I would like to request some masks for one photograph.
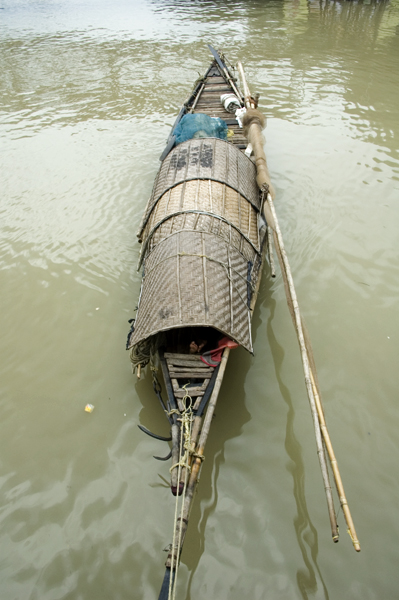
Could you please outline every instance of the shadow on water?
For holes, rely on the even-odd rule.
[[[302,598],[306,600],[317,591],[318,587],[317,579],[320,579],[324,593],[324,597],[328,600],[329,595],[317,562],[318,550],[318,538],[317,531],[310,518],[305,497],[305,471],[300,444],[295,435],[294,424],[295,413],[290,393],[281,376],[281,369],[284,357],[284,350],[279,344],[274,334],[272,325],[276,303],[272,297],[269,302],[270,314],[267,324],[267,332],[275,367],[276,376],[282,397],[288,408],[286,428],[285,449],[291,461],[288,468],[293,478],[293,488],[297,511],[297,515],[294,521],[295,532],[304,563],[304,567],[297,570],[297,583]]]

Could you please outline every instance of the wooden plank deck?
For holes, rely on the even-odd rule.
[[[211,117],[218,117],[224,120],[234,135],[228,138],[229,141],[241,150],[245,150],[248,142],[244,136],[243,131],[240,127],[235,118],[234,113],[230,113],[225,110],[220,100],[220,96],[226,93],[233,92],[220,73],[217,67],[213,67],[208,74],[204,87],[200,95],[197,103],[195,107],[194,113],[204,113]]]

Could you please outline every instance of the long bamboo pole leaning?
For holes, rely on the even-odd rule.
[[[300,312],[292,277],[279,226],[270,193],[267,193],[267,200],[273,216],[275,228],[273,234],[279,260],[283,276],[287,298],[297,335],[300,348],[302,362],[306,385],[313,421],[316,443],[317,452],[324,485],[333,540],[334,542],[338,541],[339,535],[331,487],[328,474],[328,469],[324,451],[319,419],[310,376],[310,368]]]
[[[340,502],[348,528],[348,532],[352,540],[354,547],[357,552],[361,550],[359,541],[358,541],[353,521],[345,493],[337,461],[334,452],[328,430],[326,423],[323,409],[312,370],[310,370],[311,381],[321,428],[325,444],[329,457],[335,480]]]
[[[241,62],[242,61],[238,61],[237,65],[240,75],[243,87],[245,99],[246,108],[255,108],[255,104],[251,96],[251,94],[247,83],[245,74],[243,66]]]
[[[247,123],[244,122],[245,132],[254,150],[255,160],[258,174],[257,181],[259,187],[266,195],[266,208],[265,215],[269,226],[273,229],[273,235],[278,257],[282,271],[287,301],[296,331],[300,348],[307,392],[313,419],[317,449],[325,490],[331,526],[333,541],[338,542],[338,530],[327,466],[324,451],[323,440],[327,449],[340,501],[352,542],[356,551],[360,551],[360,546],[344,491],[342,481],[326,424],[322,407],[316,383],[316,373],[313,373],[310,361],[315,370],[311,346],[307,344],[292,276],[273,202],[271,183],[263,147],[262,132],[262,125],[264,118],[259,111],[253,111],[254,105],[249,89],[242,64],[239,61],[238,66],[244,89],[246,107],[249,113]]]
[[[270,269],[270,274],[272,278],[276,277],[275,265],[273,252],[272,241],[272,235],[271,231],[268,226],[266,231],[267,241],[267,248],[269,261]]]
[[[317,451],[324,485],[329,515],[333,541],[337,542],[339,537],[331,487],[329,482],[328,471],[323,444],[319,419],[311,381],[310,368],[300,312],[292,277],[289,265],[276,215],[270,194],[267,194],[267,199],[274,219],[275,229],[273,233],[275,243],[280,264],[283,274],[287,298],[297,335],[300,348],[302,362],[306,386],[313,420]]]
[[[297,303],[294,289],[295,304],[292,300],[291,286],[285,275],[284,280],[287,299],[295,326],[297,320],[300,324],[300,330],[296,327],[303,365],[305,373],[305,378],[314,426],[317,451],[325,492],[333,540],[338,541],[339,536],[335,510],[322,438],[316,407],[311,388],[307,356],[304,337],[301,328],[301,323],[298,305],[296,311],[294,307]],[[244,90],[247,113],[244,117],[244,131],[253,148],[257,170],[257,183],[261,190],[272,190],[265,153],[263,149],[262,130],[264,123],[264,117],[259,111],[255,110],[255,105],[248,86],[242,64],[238,62],[238,67]],[[286,273],[283,258],[284,251],[279,253],[280,246],[276,237],[276,230],[279,230],[278,223],[275,222],[276,216],[272,211],[270,205],[266,202],[263,207],[267,223],[272,228],[279,260],[283,274]]]

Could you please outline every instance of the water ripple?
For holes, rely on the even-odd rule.
[[[209,62],[208,43],[224,50],[231,61],[243,60],[252,91],[260,93],[261,108],[268,114],[266,150],[277,195],[276,206],[301,305],[314,346],[328,419],[361,539],[366,550],[360,561],[350,557],[349,540],[342,540],[342,549],[331,548],[306,398],[280,275],[272,282],[266,270],[254,319],[255,358],[235,350],[220,399],[181,566],[180,597],[228,599],[282,597],[294,600],[307,597],[394,598],[397,594],[398,532],[396,514],[399,410],[396,378],[399,344],[398,201],[399,178],[398,43],[399,11],[395,2],[256,0],[224,3],[163,0],[69,0],[2,0],[0,30],[0,134],[0,281],[2,292],[0,364],[1,545],[1,597],[28,600],[156,598],[162,578],[164,548],[172,539],[173,503],[164,480],[168,468],[150,459],[161,443],[143,436],[137,428],[138,421],[166,435],[167,423],[153,397],[150,376],[134,383],[123,345],[139,292],[140,278],[135,269],[139,250],[135,235],[159,164],[158,159],[180,105]],[[96,406],[92,415],[84,412],[86,402]]]

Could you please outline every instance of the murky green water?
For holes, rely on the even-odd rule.
[[[0,6],[1,169],[0,173],[1,401],[0,408],[1,558],[0,597],[5,600],[156,599],[164,572],[164,548],[171,540],[174,502],[164,482],[168,467],[151,459],[167,448],[138,431],[138,423],[167,435],[167,424],[154,397],[148,375],[139,382],[132,378],[124,344],[139,292],[137,229],[173,118],[197,77],[211,62],[207,42],[224,50],[231,61],[243,60],[251,90],[261,93],[261,107],[267,115],[267,155],[277,193],[276,204],[300,302],[313,343],[330,431],[362,548],[360,555],[354,552],[340,513],[341,542],[332,544],[297,344],[286,306],[281,276],[272,282],[266,268],[254,320],[255,358],[238,349],[233,353],[207,449],[203,473],[182,560],[178,597],[194,600],[392,599],[398,597],[398,476],[399,232],[399,2],[215,1],[130,0],[3,0]],[[92,415],[83,411],[87,402],[96,406]]]

